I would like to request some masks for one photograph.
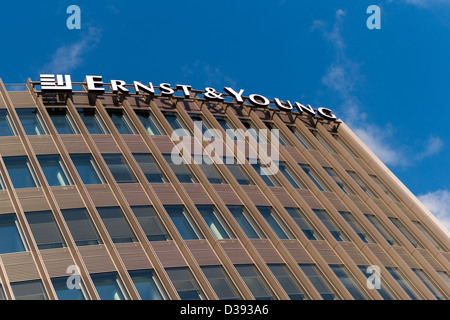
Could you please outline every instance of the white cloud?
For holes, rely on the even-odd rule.
[[[59,47],[53,55],[51,61],[42,68],[42,72],[53,73],[69,73],[72,71],[82,63],[84,55],[90,50],[99,42],[101,31],[96,28],[88,28],[88,34],[78,41],[77,42]]]
[[[433,214],[442,224],[450,232],[450,191],[448,190],[436,190],[438,191],[426,193],[428,194],[419,195],[418,198]]]

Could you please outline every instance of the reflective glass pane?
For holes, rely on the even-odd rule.
[[[134,175],[131,171],[121,154],[102,154],[103,158],[115,179],[117,183],[136,183],[137,181]]]
[[[194,231],[193,222],[189,216],[189,214],[183,206],[177,205],[166,205],[165,208],[172,221],[176,227],[178,231],[184,240],[199,239],[198,231],[195,227]]]
[[[163,241],[171,239],[157,214],[154,209],[150,206],[132,206],[131,208],[139,222],[149,241]]]
[[[32,172],[32,169],[27,156],[15,156],[13,157],[4,157],[3,160],[7,169],[9,175],[12,181],[14,188],[30,188],[38,186],[34,176]]]
[[[84,208],[77,208],[73,209],[65,209],[61,210],[62,213],[71,233],[74,240],[77,246],[95,245],[103,243],[100,238],[86,209]]]
[[[107,133],[104,125],[102,121],[94,108],[85,108],[83,109],[77,109],[77,110],[85,125],[87,129],[90,134],[103,134]]]
[[[282,264],[268,264],[268,266],[283,288],[290,298],[292,300],[304,300],[308,298],[303,289],[300,285],[294,278],[292,274],[286,266]]]
[[[229,279],[221,266],[202,266],[201,268],[206,277],[220,300],[236,300],[241,299],[236,289]]]
[[[32,232],[37,245],[40,250],[56,248],[61,248],[66,246],[64,240],[58,227],[52,212],[48,210],[48,211],[25,212],[25,215]]]
[[[200,288],[189,270],[185,267],[178,267],[176,268],[167,268],[166,271],[176,290],[182,301],[183,300],[203,300],[204,296]]]
[[[74,134],[78,133],[74,124],[66,108],[47,108],[47,111],[59,135],[60,134]]]
[[[80,176],[84,184],[102,184],[104,180],[95,162],[90,154],[71,154],[70,156],[72,161],[76,168],[78,173]]]
[[[407,294],[412,300],[416,300],[418,299],[413,291],[413,290],[410,284],[404,277],[397,268],[391,267],[386,267],[387,270],[398,283]]]
[[[61,277],[59,278],[52,278],[51,281],[57,295],[59,301],[60,300],[86,300],[86,298],[83,291],[81,287],[82,285],[80,282],[80,289],[74,288],[70,289],[67,284],[68,277]]]
[[[303,232],[309,240],[323,240],[322,236],[318,233],[318,232],[310,223],[305,217],[303,213],[299,210],[301,209],[291,207],[287,207],[286,210]]]
[[[257,239],[265,237],[262,232],[259,228],[256,223],[253,219],[248,213],[243,206],[235,206],[231,205],[227,207],[246,235],[250,239]]]
[[[67,171],[59,155],[38,155],[37,157],[40,165],[43,171],[49,185],[52,186],[66,186],[72,184],[68,177]]]
[[[270,226],[277,236],[278,238],[283,239],[288,239],[292,238],[292,234],[289,231],[286,226],[281,220],[273,208],[264,206],[257,206],[258,209],[261,214]]]
[[[389,293],[388,289],[384,283],[382,282],[384,281],[380,281],[380,288],[378,289],[376,289],[380,295],[381,295],[384,300],[391,300],[393,299],[391,293]],[[358,267],[364,275],[368,278],[372,276],[373,275],[373,271],[369,271],[368,266],[358,266]]]
[[[130,276],[142,300],[164,300],[164,296],[161,292],[162,289],[152,270],[133,270],[129,272]]]
[[[0,254],[25,251],[24,241],[21,234],[19,225],[15,214],[2,214],[0,217]]]
[[[16,300],[47,300],[48,298],[44,288],[41,279],[35,280],[19,282],[11,283],[12,290]]]
[[[98,207],[97,210],[104,224],[114,243],[120,243],[133,242],[137,241],[133,232],[130,226],[125,218],[123,213],[120,207]]]
[[[142,170],[147,179],[151,183],[161,183],[168,182],[167,178],[162,173],[153,156],[154,155],[148,154],[141,153],[137,154],[132,154]]]
[[[331,286],[328,282],[323,276],[321,272],[316,265],[312,264],[299,264],[299,265],[305,274],[321,296],[325,300],[336,300],[339,298],[334,291]]]
[[[236,269],[255,298],[257,300],[273,300],[274,297],[270,290],[265,281],[261,276],[257,269],[252,265],[235,265]]]
[[[13,136],[15,135],[15,131],[11,121],[7,110],[5,109],[0,109],[0,136]]]
[[[21,108],[16,110],[22,125],[27,135],[45,135],[46,133],[42,121],[38,112],[36,108],[24,109]]]
[[[342,283],[350,293],[356,301],[357,300],[366,300],[366,297],[359,285],[356,282],[350,275],[349,273],[344,266],[340,265],[338,265],[332,264],[334,265],[330,265],[330,267]]]
[[[219,214],[216,209],[213,205],[197,205],[197,208],[200,213],[216,239],[230,239],[230,234],[229,236],[230,230],[224,227],[225,222],[219,218]]]
[[[125,114],[123,110],[117,109],[108,109],[107,112],[109,115],[112,121],[120,134],[134,134],[135,132],[128,118]]]
[[[104,273],[92,274],[91,278],[99,295],[101,300],[126,300],[127,298],[124,291],[121,281],[116,272],[110,272],[108,273]]]
[[[161,129],[156,125],[156,121],[150,113],[149,111],[141,110],[135,110],[136,113],[139,119],[143,125],[144,127],[150,135],[161,135]]]

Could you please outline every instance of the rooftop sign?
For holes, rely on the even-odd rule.
[[[288,99],[285,103],[276,97],[272,101],[260,94],[251,94],[247,97],[243,97],[244,89],[240,89],[239,92],[230,87],[223,88],[226,94],[217,91],[213,88],[207,86],[203,92],[203,97],[207,100],[220,102],[225,100],[225,95],[233,98],[234,102],[238,104],[243,104],[246,99],[254,107],[267,107],[273,103],[277,109],[290,112],[294,111],[302,114],[304,113],[311,116],[317,116],[330,121],[336,121],[337,119],[330,109],[324,108],[313,109],[310,105],[304,105],[298,102],[291,103]],[[113,93],[122,94],[126,95],[131,93],[127,87],[133,86],[135,94],[147,94],[152,96],[156,95],[155,87],[150,81],[148,86],[134,80],[132,85],[128,85],[124,80],[112,80],[108,83],[103,82],[102,76],[86,76],[84,83],[89,93],[102,94],[106,92],[106,87],[110,87]],[[41,74],[40,78],[41,92],[72,92],[73,88],[70,75]],[[174,95],[176,91],[182,92],[185,98],[191,98],[192,88],[190,85],[183,85],[177,84],[174,89],[169,83],[161,83],[157,88],[161,97],[170,97]]]

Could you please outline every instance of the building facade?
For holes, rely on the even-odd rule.
[[[207,100],[194,90],[191,95],[154,95],[118,92],[88,93],[80,82],[80,92],[42,93],[38,83],[29,80],[22,91],[12,91],[0,80],[0,299],[108,299],[303,300],[384,300],[429,300],[450,298],[450,243],[448,233],[431,214],[359,139],[345,124],[298,112],[251,105],[247,102]],[[216,148],[211,154],[210,140],[197,139],[195,132],[214,128]],[[276,169],[271,171],[264,160],[275,156],[268,146],[278,143]],[[264,130],[273,130],[266,140],[255,134]],[[182,163],[174,162],[174,150],[181,151]],[[243,134],[226,141],[239,128]],[[225,161],[241,156],[245,161]],[[206,161],[218,157],[224,161]]]

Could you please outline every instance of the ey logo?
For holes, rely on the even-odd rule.
[[[68,18],[66,24],[68,29],[72,30],[73,29],[81,29],[81,10],[79,6],[75,5],[71,5],[67,8],[66,12],[67,14],[71,14]]]
[[[379,6],[375,5],[370,5],[367,9],[366,14],[371,14],[368,18],[366,24],[368,29],[372,30],[373,29],[381,29],[381,10]]]

